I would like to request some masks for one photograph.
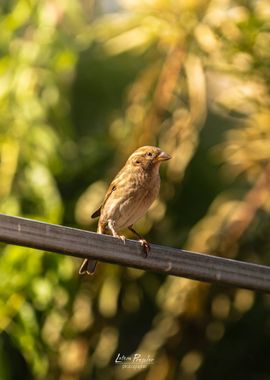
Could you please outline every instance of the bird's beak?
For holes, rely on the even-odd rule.
[[[157,157],[156,160],[159,161],[165,161],[171,159],[171,156],[165,152],[163,151],[161,151]]]

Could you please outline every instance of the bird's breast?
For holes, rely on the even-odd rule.
[[[114,221],[116,231],[127,227],[133,224],[145,214],[158,195],[160,186],[160,179],[159,175],[151,176],[142,174],[141,176],[137,175],[128,177],[123,182],[123,184],[119,183],[118,186],[104,206],[102,218],[106,220],[110,219]]]
[[[159,192],[160,182],[159,175],[154,178],[146,178],[142,181],[138,183],[134,186],[134,190],[127,194],[126,199],[121,203],[120,208],[120,217],[118,221],[116,221],[117,227],[119,229],[125,228],[137,222],[147,211],[153,202],[156,198]]]

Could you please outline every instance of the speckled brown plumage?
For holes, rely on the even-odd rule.
[[[150,249],[149,243],[138,234],[131,226],[144,215],[158,195],[160,187],[160,182],[159,169],[161,162],[172,158],[166,153],[159,148],[150,146],[145,146],[138,149],[130,156],[125,165],[116,176],[110,185],[105,196],[101,207],[93,213],[92,217],[99,217],[98,229],[97,233],[112,233],[112,235],[125,241],[125,237],[117,233],[121,230],[127,227],[138,236],[146,256]],[[88,259],[84,259],[79,271],[80,274],[90,274],[94,273],[96,266],[96,261]]]

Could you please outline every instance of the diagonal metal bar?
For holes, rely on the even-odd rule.
[[[0,241],[11,244],[35,248],[82,258],[93,258],[103,261],[178,276],[206,282],[225,284],[255,290],[270,292],[270,267],[213,256],[152,244],[149,258],[144,258],[139,242],[131,240],[126,240],[126,244],[111,236],[98,234],[78,229],[17,217],[0,214]]]

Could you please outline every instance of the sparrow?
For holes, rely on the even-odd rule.
[[[119,231],[127,228],[138,237],[146,258],[150,250],[150,245],[139,233],[134,230],[133,224],[142,218],[158,195],[160,187],[160,179],[159,170],[161,162],[169,160],[172,157],[157,147],[151,146],[144,146],[137,149],[128,159],[124,166],[112,181],[106,193],[102,205],[90,216],[93,218],[99,217],[97,233],[104,234],[109,233],[125,242],[125,236],[119,235]],[[96,270],[97,260],[85,259],[81,265],[79,270],[79,274],[93,274]]]

